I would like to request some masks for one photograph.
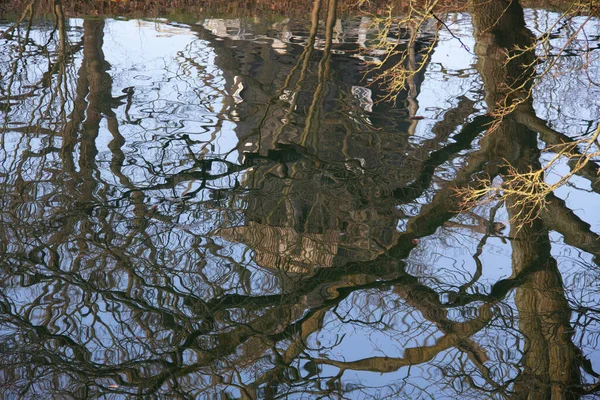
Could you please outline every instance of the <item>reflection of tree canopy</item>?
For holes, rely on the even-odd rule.
[[[157,83],[117,86],[130,77],[114,75],[105,54],[106,21],[86,18],[81,26],[64,18],[61,2],[54,2],[55,25],[32,25],[35,10],[31,7],[2,43],[0,102],[2,106],[1,223],[0,362],[3,392],[24,396],[97,397],[104,393],[192,398],[219,394],[244,398],[284,398],[305,393],[315,397],[458,396],[573,398],[598,390],[583,341],[597,339],[595,299],[574,298],[575,282],[562,276],[551,248],[550,231],[560,232],[565,243],[593,255],[600,254],[598,235],[555,194],[546,196],[546,207],[533,215],[526,204],[511,198],[457,216],[462,203],[455,191],[482,189],[488,180],[543,167],[545,153],[538,145],[538,138],[550,145],[575,142],[536,115],[529,89],[537,82],[535,40],[518,3],[501,0],[474,2],[471,15],[487,114],[480,113],[481,101],[463,95],[432,127],[430,136],[415,145],[404,132],[416,133],[416,96],[427,76],[416,66],[427,63],[439,37],[434,25],[385,30],[344,19],[348,41],[341,41],[336,1],[315,0],[308,22],[280,21],[278,27],[299,40],[277,54],[273,32],[257,41],[229,37],[225,22],[221,38],[205,29],[222,22],[193,27],[195,38],[155,75]],[[355,29],[366,29],[368,39],[386,31],[395,52],[380,68],[413,68],[395,106],[371,101],[386,94],[384,88],[364,86],[365,64],[352,53],[378,54],[371,42],[354,39]],[[452,229],[473,230],[475,273],[460,277],[436,266],[430,239],[451,242]],[[511,241],[512,274],[485,287],[482,252],[495,235]],[[356,334],[384,342],[378,354],[342,353]],[[513,222],[508,235],[493,229],[497,212],[502,208]],[[368,372],[392,374],[392,381],[370,383]],[[238,142],[234,149],[222,149],[219,140],[233,134]],[[518,110],[499,119],[495,111],[499,103]],[[594,160],[578,174],[596,180]],[[584,254],[583,259],[596,277],[597,267]],[[362,371],[367,378],[355,380],[351,371]],[[501,88],[524,88],[507,94]]]

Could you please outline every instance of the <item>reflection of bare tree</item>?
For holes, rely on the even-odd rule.
[[[57,8],[58,33],[48,51],[58,65],[33,92],[18,84],[9,96],[23,107],[5,117],[10,122],[29,121],[25,126],[3,125],[3,131],[21,145],[2,148],[0,255],[0,318],[2,391],[31,397],[51,393],[59,397],[85,398],[113,394],[128,396],[286,398],[302,392],[312,396],[354,398],[361,390],[373,397],[385,389],[392,398],[406,392],[418,398],[429,390],[411,382],[411,368],[439,368],[442,372],[429,385],[453,385],[471,396],[522,397],[533,389],[542,396],[577,397],[589,367],[574,342],[564,284],[550,251],[549,228],[561,232],[566,241],[597,255],[599,248],[590,227],[569,210],[561,199],[553,198],[548,212],[518,231],[511,227],[512,277],[495,282],[489,291],[476,289],[486,265],[464,282],[444,282],[454,289],[435,287],[435,273],[417,277],[409,272],[410,257],[422,238],[436,234],[442,226],[465,227],[454,220],[460,203],[452,188],[472,185],[475,177],[504,175],[504,159],[522,168],[540,164],[536,136],[516,119],[507,118],[475,146],[490,117],[477,115],[473,101],[463,97],[433,128],[433,136],[416,147],[376,118],[370,119],[337,70],[334,38],[338,2],[316,0],[306,42],[280,64],[269,59],[269,46],[261,43],[261,61],[245,43],[216,39],[198,27],[197,33],[211,48],[228,84],[241,90],[214,90],[224,98],[220,117],[237,112],[240,163],[208,150],[224,123],[216,123],[210,141],[200,142],[191,136],[157,135],[158,152],[137,153],[128,147],[133,123],[121,100],[136,108],[138,88],[127,89],[124,96],[114,98],[115,84],[104,51],[105,21],[97,19],[84,20],[81,47],[65,41],[70,26]],[[492,110],[500,95],[494,88],[532,79],[526,52],[504,69],[502,55],[515,44],[531,43],[519,5],[496,0],[473,10],[480,73],[486,87],[488,108]],[[400,351],[365,356],[337,355],[352,331],[382,334]],[[408,374],[371,392],[367,382],[350,383],[350,371]],[[480,255],[494,215],[471,214],[483,238],[474,259]],[[438,176],[441,164],[465,160],[451,178]],[[415,204],[420,197],[430,201],[409,218],[397,206]],[[200,74],[203,66],[193,56],[177,60]],[[39,56],[14,48],[19,64]],[[525,340],[495,343],[489,332]],[[518,215],[520,205],[508,202],[509,215]],[[106,136],[108,151],[102,155],[99,142]],[[207,72],[201,79],[203,86],[214,84]],[[417,76],[410,89],[413,97],[420,86]],[[316,46],[322,31],[325,39],[322,51]],[[496,30],[486,29],[491,19],[498,22]],[[400,220],[407,221],[403,232],[396,230]],[[177,143],[182,152],[164,150]],[[407,130],[417,122],[402,121]]]
[[[517,276],[528,273],[521,286],[517,288],[515,301],[519,315],[519,328],[525,339],[522,373],[517,377],[514,389],[518,398],[530,398],[529,393],[535,393],[536,398],[576,398],[571,389],[580,385],[580,371],[581,359],[572,342],[572,329],[570,325],[570,314],[557,264],[550,254],[550,242],[547,229],[541,220],[528,221],[520,230],[520,224],[514,223],[511,229],[513,256],[513,275]],[[487,95],[486,100],[492,114],[504,95],[495,88],[508,87],[523,87],[523,93],[527,92],[527,86],[532,84],[534,54],[532,45],[534,37],[525,26],[522,9],[515,3],[499,1],[475,5],[473,16],[479,59],[478,67],[483,77]],[[497,139],[495,150],[521,173],[538,168],[540,154],[536,141],[536,134],[512,119],[506,117],[492,134]],[[513,220],[529,215],[529,211],[522,209],[530,206],[509,198],[507,206],[509,215]],[[506,64],[501,57],[489,56],[504,52],[509,55],[508,48],[532,48],[531,51],[509,60]],[[530,71],[523,67],[530,65]]]

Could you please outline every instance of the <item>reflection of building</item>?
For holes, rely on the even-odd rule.
[[[331,267],[340,241],[340,232],[330,231],[323,234],[308,233],[300,234],[288,227],[277,227],[265,225],[250,221],[248,225],[220,230],[218,234],[227,240],[234,242],[243,242],[256,252],[255,260],[259,265],[278,269],[289,272],[302,273],[308,272],[314,267]]]
[[[244,180],[248,192],[244,198],[246,205],[244,226],[222,228],[218,232],[227,240],[244,243],[254,250],[256,262],[262,266],[294,272],[308,272],[315,266],[326,267],[342,265],[351,261],[371,260],[395,243],[397,222],[396,205],[390,191],[409,183],[417,174],[406,155],[410,150],[406,132],[413,122],[408,118],[407,103],[408,93],[399,93],[397,105],[373,101],[385,94],[379,86],[365,87],[365,63],[356,56],[368,43],[368,20],[354,19],[335,23],[329,78],[322,73],[323,51],[322,34],[318,33],[314,48],[306,49],[308,28],[293,21],[266,26],[235,20],[207,20],[203,26],[212,33],[203,35],[215,47],[217,65],[224,73],[235,111],[241,163],[249,167]],[[419,88],[424,72],[416,76],[413,86]],[[392,58],[389,63],[399,62]]]
[[[243,80],[240,84],[247,90],[243,98],[247,103],[247,127],[238,129],[251,131],[259,126],[264,128],[262,134],[280,125],[285,118],[285,111],[280,107],[270,107],[264,121],[258,109],[272,101],[274,96],[285,102],[286,98],[297,95],[296,109],[301,114],[310,106],[317,73],[317,65],[325,45],[324,34],[320,28],[315,40],[308,81],[313,83],[296,89],[294,79],[286,89],[284,83],[295,66],[309,39],[309,30],[305,23],[288,19],[281,22],[270,23],[256,19],[206,19],[201,24],[211,35],[212,43],[221,57],[218,61],[228,79],[228,87],[232,87],[231,77],[226,75],[238,69]],[[410,122],[398,123],[412,111],[406,103],[409,97],[416,97],[416,93],[405,91],[398,96],[398,107],[388,102],[372,102],[386,95],[379,85],[367,86],[370,79],[366,69],[365,59],[373,61],[382,59],[385,52],[375,47],[376,32],[369,17],[336,20],[332,40],[332,67],[340,89],[350,87],[357,89],[349,91],[364,111],[373,112],[367,119],[379,128],[387,128],[405,132]],[[405,47],[409,39],[409,33],[392,30],[393,36],[388,41],[398,43],[400,48]],[[419,51],[431,42],[431,36],[416,41],[414,50],[418,59]],[[337,103],[339,90],[328,91],[326,99],[329,103]],[[399,56],[388,58],[382,68],[386,68],[398,62]],[[424,75],[423,70],[413,82],[417,92]],[[268,151],[264,139],[260,146],[263,152]],[[275,93],[281,88],[285,88],[283,93]],[[372,117],[379,121],[370,121]],[[384,114],[390,118],[383,119]]]

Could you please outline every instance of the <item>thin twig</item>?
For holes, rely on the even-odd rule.
[[[446,25],[446,23],[436,16],[435,13],[431,12],[432,17],[435,19],[439,22],[445,27],[452,37],[459,41],[460,44],[462,48],[466,50],[469,54],[474,55],[475,55],[470,49],[467,45],[465,45],[463,41],[457,36],[453,33],[451,29]]]

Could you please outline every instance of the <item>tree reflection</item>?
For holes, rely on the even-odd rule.
[[[572,390],[580,385],[580,370],[581,359],[572,342],[573,332],[570,325],[570,314],[557,264],[550,252],[549,228],[539,217],[522,224],[517,220],[533,214],[525,208],[532,206],[509,197],[507,201],[508,214],[513,222],[510,234],[512,238],[512,268],[514,277],[526,275],[516,290],[515,302],[519,315],[519,329],[525,338],[524,352],[522,360],[523,370],[514,381],[516,397],[528,397],[531,392],[537,398],[576,398]],[[484,81],[488,109],[491,114],[503,100],[504,93],[499,92],[498,87],[523,87],[522,93],[528,93],[534,77],[534,36],[525,26],[522,9],[515,3],[494,2],[487,4],[476,4],[473,13],[473,21],[477,43],[478,67]],[[537,146],[536,133],[508,116],[503,120],[486,140],[492,142],[491,151],[498,164],[505,160],[521,172],[540,168],[540,152]],[[510,59],[510,50],[528,47],[532,49]],[[506,53],[506,59],[488,55]],[[518,99],[513,101],[530,101]]]
[[[244,398],[333,397],[420,397],[577,398],[597,391],[596,375],[576,335],[595,339],[594,323],[580,327],[573,323],[598,312],[567,297],[568,287],[551,249],[550,230],[561,233],[565,243],[597,256],[600,248],[596,233],[553,193],[540,213],[530,213],[527,204],[509,197],[459,215],[461,189],[476,190],[497,176],[509,183],[507,163],[519,173],[543,166],[537,135],[548,144],[571,139],[536,117],[529,89],[535,81],[535,37],[527,27],[520,3],[501,0],[474,2],[471,12],[478,72],[484,84],[486,115],[481,114],[477,100],[463,95],[432,127],[430,136],[416,144],[416,96],[427,78],[426,65],[440,38],[436,26],[385,31],[395,50],[381,67],[412,69],[410,84],[395,94],[397,105],[372,101],[391,94],[377,86],[366,87],[363,82],[376,76],[356,54],[378,54],[367,40],[340,40],[339,36],[358,37],[365,24],[339,19],[337,0],[315,0],[308,24],[291,20],[278,23],[276,33],[256,41],[230,35],[234,21],[214,20],[192,27],[202,52],[177,52],[178,69],[157,75],[158,83],[201,81],[203,95],[188,97],[179,86],[155,101],[143,85],[121,88],[105,53],[106,20],[85,18],[80,28],[64,17],[61,2],[55,2],[55,32],[35,28],[33,2],[23,15],[24,32],[16,25],[3,32],[8,56],[2,59],[3,128],[1,181],[0,314],[2,391],[10,395],[85,398],[105,395]],[[459,278],[435,270],[427,238],[451,239],[453,229],[473,235],[475,272]],[[511,243],[512,274],[485,287],[483,250],[495,236]],[[170,96],[194,105],[193,117],[202,118],[206,135],[167,129],[192,123]],[[217,149],[214,142],[229,128],[239,141],[233,150]],[[521,112],[494,119],[498,104],[508,107],[517,102]],[[495,223],[503,208],[512,222],[508,236]],[[393,377],[383,383],[369,381],[369,371]],[[597,166],[592,162],[579,174],[591,179]],[[279,31],[298,41],[276,43]],[[353,349],[355,335],[361,336],[365,349]],[[45,60],[45,71],[28,67]],[[365,355],[377,343],[381,350]],[[200,58],[210,51],[211,63]],[[506,88],[524,88],[506,95]],[[424,268],[415,268],[415,254]],[[365,35],[376,37],[375,26]]]

